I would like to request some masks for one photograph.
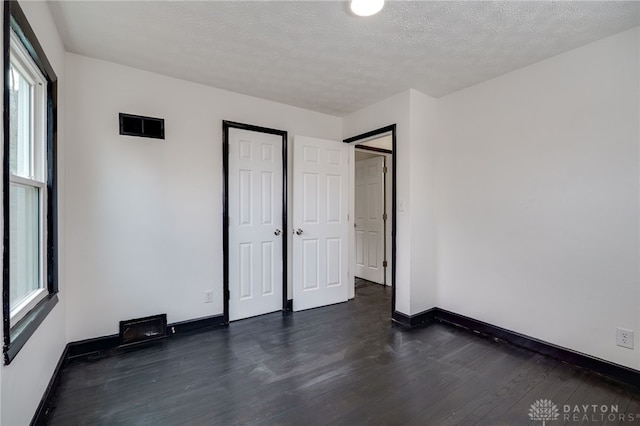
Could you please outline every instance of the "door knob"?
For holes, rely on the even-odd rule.
[[[281,234],[281,230],[279,229],[277,229],[273,232],[275,233],[273,234],[277,236]]]
[[[303,230],[299,228],[295,231],[296,235],[301,235],[303,232]]]

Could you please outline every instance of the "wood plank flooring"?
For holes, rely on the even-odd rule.
[[[549,425],[591,425],[640,424],[640,392],[598,375],[505,343],[496,342],[448,325],[436,324],[409,330],[390,322],[390,289],[358,280],[354,301],[284,316],[277,313],[231,323],[230,327],[175,336],[157,344],[127,351],[115,350],[105,356],[73,360],[65,367],[55,400],[56,405],[49,417],[49,425],[447,425],[542,425],[542,421],[533,421],[528,417],[530,405],[541,399],[549,399],[559,408],[560,418],[545,422]],[[616,405],[619,413],[614,421],[596,411],[595,416],[564,419],[564,404]]]

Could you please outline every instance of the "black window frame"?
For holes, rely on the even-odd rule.
[[[57,171],[57,77],[43,49],[17,1],[4,1],[3,16],[3,56],[4,78],[3,109],[2,192],[3,204],[2,210],[3,218],[3,268],[2,272],[3,344],[4,363],[8,366],[58,302],[58,260]],[[47,296],[15,324],[11,324],[10,311],[10,293],[9,240],[10,231],[9,216],[9,191],[10,187],[9,154],[10,121],[9,112],[10,82],[9,78],[10,56],[10,34],[13,30],[47,81],[46,100],[46,153],[47,157],[46,184],[47,197],[46,214],[47,233],[46,238],[47,275],[46,280]]]

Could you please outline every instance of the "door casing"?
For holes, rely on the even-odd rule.
[[[397,194],[396,186],[397,182],[396,172],[397,150],[396,124],[393,124],[342,140],[345,143],[356,143],[365,141],[390,132],[392,139],[392,153],[391,157],[392,163],[392,188],[391,223],[391,261],[392,301],[391,312],[392,318],[395,318],[396,310],[396,228],[397,220],[396,216]]]
[[[282,229],[285,236],[282,241],[282,260],[283,264],[282,285],[282,311],[288,310],[287,298],[288,300],[287,287],[288,273],[287,258],[288,249],[286,236],[287,226],[287,207],[288,203],[287,196],[287,145],[288,135],[287,131],[279,130],[231,121],[223,120],[223,295],[223,315],[225,324],[229,323],[229,205],[229,130],[232,128],[277,135],[282,137],[282,165],[283,169],[282,178]]]

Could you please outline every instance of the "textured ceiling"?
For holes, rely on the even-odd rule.
[[[342,116],[409,88],[437,97],[486,80],[640,24],[640,3],[605,1],[464,2],[388,1],[381,13],[368,19],[350,15],[346,1],[210,1],[206,2],[128,1],[53,1],[50,6],[67,51],[233,91],[331,114]]]

